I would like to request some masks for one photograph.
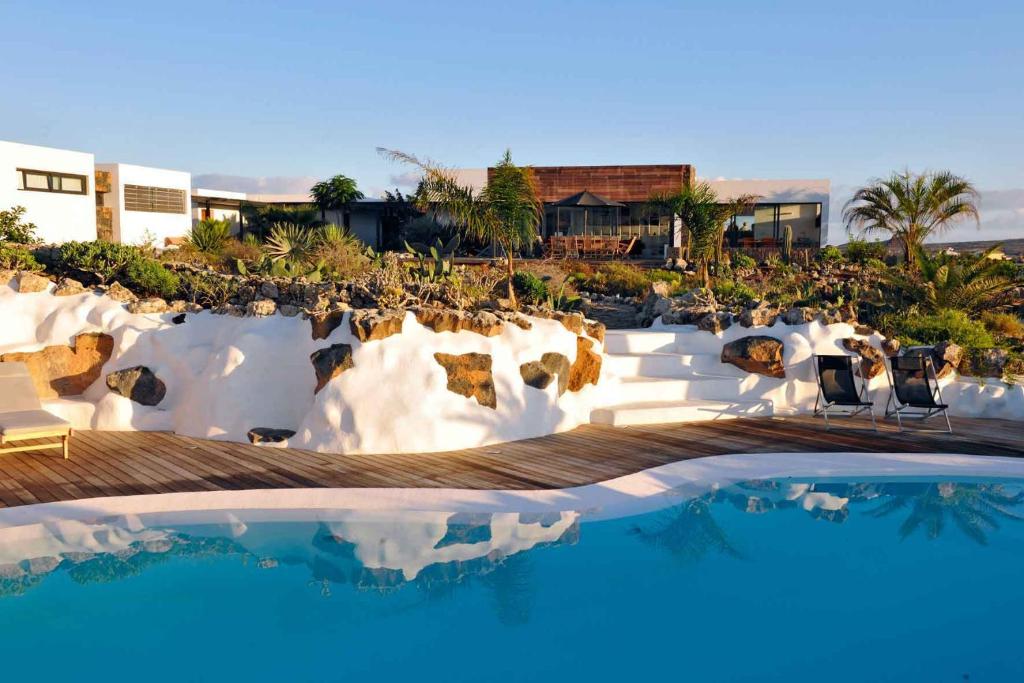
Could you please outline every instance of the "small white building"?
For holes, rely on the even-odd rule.
[[[112,241],[127,244],[142,244],[152,240],[155,246],[164,247],[171,239],[186,237],[191,227],[191,175],[186,172],[117,163],[113,164],[96,164],[96,170],[110,173],[110,191],[102,194],[97,204],[112,211]]]
[[[23,220],[36,224],[38,237],[45,242],[84,241],[93,240],[97,238],[96,205],[94,187],[94,154],[11,142],[0,141],[0,211],[23,205],[26,210]]]

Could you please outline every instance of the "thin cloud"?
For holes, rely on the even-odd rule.
[[[293,194],[306,193],[319,180],[311,176],[287,176],[253,177],[211,173],[193,176],[193,185],[200,188],[219,190],[260,194]]]

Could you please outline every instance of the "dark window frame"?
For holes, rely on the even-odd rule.
[[[77,174],[36,169],[18,168],[16,169],[20,176],[20,185],[19,190],[24,191],[64,194],[79,195],[89,195],[88,176]],[[28,187],[26,174],[39,175],[45,175],[47,178],[47,189],[41,188]],[[82,191],[77,191],[63,190],[63,178],[68,178],[80,180],[82,184]],[[61,188],[54,190],[54,181],[57,178],[60,182]]]

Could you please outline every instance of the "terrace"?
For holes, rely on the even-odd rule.
[[[1024,457],[1019,424],[1004,420],[953,418],[954,434],[917,431],[897,432],[893,424],[881,424],[879,434],[871,433],[868,420],[855,419],[826,434],[819,418],[801,417],[756,418],[617,428],[590,424],[569,432],[489,446],[438,453],[354,455],[329,454],[183,437],[164,432],[83,431],[76,434],[71,460],[63,460],[58,451],[6,454],[0,461],[0,507],[113,496],[248,489],[403,487],[479,489],[552,489],[592,484],[674,462],[730,453],[934,453]]]

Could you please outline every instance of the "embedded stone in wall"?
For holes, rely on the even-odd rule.
[[[936,373],[936,377],[941,379],[951,375],[960,368],[964,355],[963,348],[952,342],[946,341],[938,344],[933,347],[914,348],[906,350],[905,355],[910,356],[921,356],[930,355]]]
[[[492,357],[488,354],[472,352],[458,355],[439,353],[434,353],[434,359],[446,370],[448,379],[447,386],[449,391],[469,398],[474,397],[480,405],[496,409],[496,395],[492,372]]]
[[[79,395],[100,376],[102,367],[109,359],[113,350],[114,342],[110,335],[98,333],[77,334],[71,346],[64,345],[50,346],[36,352],[13,352],[0,355],[0,362],[23,362],[27,365],[39,395],[42,399]]]
[[[113,282],[110,286],[106,288],[105,295],[113,299],[125,303],[131,302],[137,300],[138,297],[128,289],[117,282]]]
[[[842,340],[843,347],[848,350],[858,353],[861,359],[860,368],[861,374],[867,379],[871,379],[885,373],[885,357],[882,351],[871,345],[868,341],[851,337]]]
[[[405,314],[404,310],[357,309],[353,311],[350,320],[350,328],[354,336],[362,342],[380,340],[395,334],[401,334]]]
[[[127,310],[131,313],[136,314],[155,314],[167,312],[169,307],[164,299],[157,297],[151,297],[130,302],[127,306]]]
[[[486,311],[479,311],[471,314],[460,310],[421,307],[413,310],[418,322],[425,327],[439,333],[444,332],[451,332],[455,333],[465,330],[489,337],[500,335],[504,328],[503,322],[494,314]]]
[[[742,311],[739,317],[739,324],[744,327],[748,328],[754,326],[771,326],[775,324],[778,318],[779,314],[778,310],[774,308],[767,302],[762,301],[752,308],[747,308]]]
[[[599,380],[602,361],[602,357],[592,350],[593,341],[577,336],[577,354],[569,373],[568,390],[578,392],[587,384],[596,385]]]
[[[494,314],[501,320],[524,330],[531,330],[533,325],[529,319],[520,313],[511,311],[495,311]]]
[[[1009,360],[1009,353],[1006,349],[992,348],[990,349],[974,349],[970,350],[963,362],[963,373],[972,376],[978,377],[1001,378],[1005,372],[1005,367]]]
[[[346,370],[353,367],[352,350],[351,345],[340,343],[317,351],[311,354],[310,358],[314,368],[317,380],[317,384],[313,394],[317,393],[333,379]]]
[[[792,307],[783,314],[783,322],[787,325],[800,325],[813,321],[818,314],[816,309],[808,307]]]
[[[895,338],[883,340],[881,345],[883,353],[888,357],[893,357],[898,355],[901,347],[900,341]]]
[[[550,352],[542,355],[540,361],[530,361],[520,366],[520,372],[525,384],[537,389],[543,390],[558,377],[558,396],[563,395],[568,386],[570,371],[570,364],[568,358],[560,353]]]
[[[603,345],[605,337],[606,327],[604,323],[597,321],[589,320],[585,320],[584,327],[587,335],[595,339]]]
[[[277,306],[276,302],[270,299],[261,299],[248,302],[246,306],[246,315],[254,317],[266,317],[274,315],[277,310]]]
[[[342,324],[346,310],[337,309],[321,313],[313,314],[308,316],[311,326],[312,340],[318,340],[327,339],[334,330]],[[282,313],[284,313],[284,307],[282,307]]]
[[[585,319],[581,313],[576,312],[553,311],[552,317],[560,323],[569,331],[578,335],[583,334]]]
[[[60,279],[52,293],[55,296],[71,296],[85,293],[87,290],[82,283],[74,279],[65,277]]]
[[[136,402],[148,406],[156,406],[162,401],[166,394],[166,386],[162,380],[146,366],[137,366],[109,373],[106,377],[106,384],[111,390]]]
[[[0,287],[9,285],[13,287],[16,283],[17,271],[8,269],[0,269]]]
[[[48,288],[51,283],[49,279],[45,277],[29,271],[24,271],[19,273],[17,278],[18,286],[17,288],[19,293],[34,293],[44,291]]]
[[[282,428],[256,427],[251,429],[247,432],[247,436],[250,442],[254,444],[265,443],[280,443],[295,435],[296,431]]]
[[[721,362],[732,364],[749,372],[776,378],[785,378],[785,372],[783,361],[783,344],[780,340],[766,336],[756,335],[741,338],[724,345],[721,354]]]
[[[722,311],[705,314],[697,320],[696,325],[699,330],[710,332],[714,334],[718,334],[732,325],[732,315],[727,312]]]

